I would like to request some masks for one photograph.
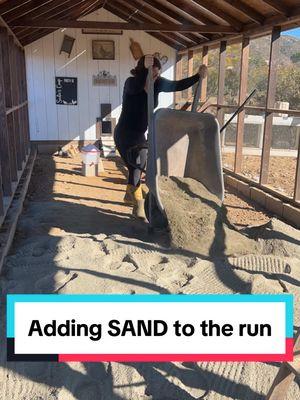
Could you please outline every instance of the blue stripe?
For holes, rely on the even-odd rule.
[[[17,302],[124,302],[130,303],[135,302],[179,302],[183,303],[198,302],[259,302],[275,303],[282,302],[286,303],[286,337],[289,338],[293,337],[293,295],[285,294],[243,294],[239,295],[229,294],[192,294],[187,295],[169,294],[161,294],[157,295],[147,294],[136,294],[134,295],[122,294],[38,294],[13,294],[7,296],[7,337],[14,338],[14,304]]]
[[[15,304],[16,300],[14,299],[14,295],[7,295],[7,305],[6,310],[7,308],[6,320],[7,334],[7,338],[14,338],[14,332],[15,312]]]
[[[294,313],[293,304],[293,295],[287,295],[285,296],[286,316],[286,338],[293,338],[294,335],[293,330]]]

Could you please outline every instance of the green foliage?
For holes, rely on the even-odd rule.
[[[300,62],[300,52],[298,52],[293,54],[292,54],[290,58],[293,63],[295,63]]]
[[[266,102],[268,75],[268,67],[270,43],[269,38],[261,38],[253,41],[250,45],[250,50],[248,80],[248,94],[254,89],[256,89],[256,95],[250,100],[250,105],[264,106]],[[300,109],[300,52],[296,51],[290,56],[287,55],[287,46],[282,46],[280,53],[280,59],[281,63],[278,67],[276,93],[276,101],[289,101],[291,109]],[[226,55],[225,88],[224,93],[225,103],[231,105],[236,105],[238,100],[240,80],[240,66],[241,44],[227,46]],[[215,49],[209,51],[208,64],[208,97],[216,97],[218,90],[218,78],[219,56],[219,51]],[[194,71],[196,71],[202,61],[202,53],[198,52],[194,54]],[[187,57],[183,64],[184,76],[187,76]]]
[[[291,65],[282,67],[284,66],[279,67],[277,78],[276,100],[281,101],[286,101],[290,103],[290,109],[300,109],[300,67],[296,65]]]
[[[276,100],[289,102],[291,109],[300,109],[300,67],[296,63],[288,65],[279,65],[277,77]],[[251,54],[249,63],[248,86],[248,94],[255,88],[257,92],[250,102],[251,105],[264,106],[266,102],[268,75],[268,61],[260,54]],[[226,104],[237,105],[240,80],[240,46],[229,46],[226,53],[225,91],[224,92]],[[208,81],[208,96],[216,96],[218,89],[218,54],[215,52],[209,56]],[[201,64],[201,55],[197,54],[197,65]],[[296,53],[294,60],[300,61],[300,53]]]

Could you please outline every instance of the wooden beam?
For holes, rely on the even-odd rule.
[[[278,12],[285,15],[288,15],[288,9],[282,0],[264,0],[262,1],[266,3]]]
[[[298,145],[297,165],[296,168],[295,184],[294,191],[294,200],[300,202],[300,137],[298,137],[299,142]]]
[[[0,160],[1,168],[2,182],[3,194],[6,196],[10,196],[12,193],[12,181],[11,172],[10,165],[11,167],[10,157],[10,153],[8,137],[9,133],[7,127],[6,111],[5,98],[4,70],[2,60],[0,63]],[[0,48],[0,53],[2,50],[2,33],[1,35]]]
[[[23,19],[22,21],[16,22],[12,22],[10,26],[25,27],[48,28],[79,28],[102,29],[135,30],[165,32],[188,32],[221,33],[237,33],[234,29],[230,27],[213,24],[208,25],[186,24],[180,24],[166,23],[162,24],[152,23],[134,23],[112,22],[102,21],[104,22],[94,21],[62,20],[54,20],[36,19],[32,20],[28,19]]]
[[[141,3],[137,0],[131,0],[130,3],[124,0],[116,0],[124,6],[131,7],[132,10],[131,15],[134,11],[138,9],[140,10],[134,14],[143,15],[148,21],[146,22],[160,23],[165,24],[172,23],[169,18],[167,18],[164,14],[160,13],[161,9],[159,8],[157,9],[149,7],[149,3],[144,3],[144,5],[141,9]],[[194,43],[201,43],[200,37],[193,33],[186,32],[184,33],[178,33],[179,36],[184,38],[185,40],[188,39]]]
[[[1,50],[1,55],[3,66],[3,77],[4,81],[5,99],[5,104],[6,108],[10,107],[12,106],[11,87],[11,79],[10,74],[9,63],[7,62],[8,54],[8,48],[9,44],[8,39],[8,32],[6,28],[2,27],[0,27],[0,44],[2,51]]]
[[[218,89],[217,102],[218,106],[219,104],[223,105],[224,101],[225,76],[226,56],[226,52],[227,42],[225,41],[221,41],[220,44],[219,63],[218,84]],[[217,114],[217,118],[220,125],[221,126],[223,125],[224,121],[224,111],[223,109],[218,107]]]
[[[176,55],[175,74],[175,79],[178,80],[182,79],[183,77],[183,63],[182,56],[177,53]],[[176,92],[174,92],[174,98],[175,104],[179,103],[181,101],[182,97],[182,92],[180,91]]]
[[[201,101],[202,103],[206,102],[207,98],[207,87],[208,77],[206,76],[203,80],[202,78],[201,89]],[[202,64],[208,66],[208,47],[206,46],[204,46],[202,50]]]
[[[21,7],[16,11],[9,12],[5,15],[5,19],[9,25],[13,21],[17,21],[21,18],[29,14],[30,19],[34,19],[34,18],[43,16],[45,14],[55,14],[54,10],[58,9],[58,11],[66,11],[69,4],[71,4],[71,0],[64,1],[58,0],[49,0],[45,2],[41,2],[34,8],[30,2]],[[78,4],[85,2],[85,0],[79,0]],[[77,2],[73,0],[73,6]]]
[[[122,0],[114,0],[114,7],[124,11],[127,15],[126,22],[135,22],[139,24],[150,23],[157,23],[157,20],[151,16],[144,13],[139,12],[135,12],[138,6],[140,8],[140,4],[133,0],[133,3]],[[162,36],[167,35],[171,40],[175,40],[175,43],[178,43],[183,46],[187,47],[191,45],[191,41],[184,35],[177,32],[158,32]],[[149,30],[147,33],[151,33]]]
[[[177,13],[173,10],[165,6],[159,2],[155,0],[143,0],[144,2],[154,9],[158,10],[166,16],[172,19],[173,21],[178,22],[182,24],[188,24],[192,22],[190,17],[186,17],[186,18],[181,15]],[[201,34],[201,38],[203,38],[207,40],[211,40],[212,36],[208,34],[204,35],[205,34]]]
[[[8,32],[6,28],[0,28],[0,46],[2,50],[1,54],[2,58],[3,70],[3,74],[5,89],[5,107],[11,107],[12,103],[12,93],[11,74],[9,52],[9,39]],[[7,124],[7,130],[8,134],[7,138],[9,142],[10,156],[10,170],[12,182],[17,180],[17,172],[16,151],[14,139],[13,131],[11,123],[11,119],[7,117],[7,113],[6,112]]]
[[[10,59],[9,52],[10,54],[9,42],[8,29],[1,27],[0,32],[0,46],[2,50],[1,54],[2,58],[3,69],[5,90],[5,105],[6,109],[12,106],[12,89],[11,76]],[[9,143],[10,155],[10,169],[11,177],[12,181],[16,181],[18,176],[17,171],[16,150],[14,138],[12,122],[12,118],[7,117],[7,113],[6,112],[8,139]]]
[[[230,15],[223,10],[216,4],[213,2],[209,0],[193,0],[194,2],[207,10],[211,12],[229,24],[238,31],[242,30],[242,25],[243,25],[240,21]]]
[[[1,164],[0,166],[0,216],[1,218],[4,214],[4,205],[3,196],[2,183]]]
[[[12,36],[15,42],[18,46],[23,47],[15,33],[14,33],[4,20],[0,15],[0,26],[6,28],[11,36]]]
[[[190,51],[188,51],[188,76],[192,76],[193,74],[193,55],[194,55],[192,50]],[[193,89],[191,86],[188,90],[188,99],[192,98],[193,94]]]
[[[150,32],[146,32],[148,33],[162,42],[175,49],[178,51],[186,47],[179,43],[169,34],[165,34]],[[110,4],[112,3],[106,3],[104,8],[106,9],[120,18],[124,20],[128,20],[128,14],[125,8],[123,7],[115,7],[117,6]],[[141,17],[137,18],[136,16],[133,16],[132,20],[140,22],[143,20]]]
[[[259,26],[256,24],[251,23],[246,25],[243,29],[242,33],[238,33],[235,35],[227,35],[222,38],[215,39],[204,43],[200,45],[189,47],[189,49],[194,50],[200,49],[205,45],[210,46],[208,47],[218,46],[221,40],[227,40],[228,44],[237,43],[242,40],[243,36],[248,36],[251,38],[258,38],[266,35],[272,32],[273,26],[281,26],[282,30],[289,28],[293,28],[300,24],[300,6],[299,6],[292,9],[291,16],[287,17],[282,15],[276,15],[265,18],[263,25]],[[180,50],[181,55],[188,50]]]
[[[279,58],[280,42],[280,37],[281,31],[280,27],[275,27],[272,32],[270,53],[269,66],[268,84],[267,93],[267,108],[274,107],[275,103],[276,84],[277,76],[277,66]],[[264,131],[263,144],[261,165],[260,176],[260,184],[268,184],[268,179],[269,165],[272,134],[273,117],[273,113],[267,111],[265,118]]]
[[[63,7],[56,7],[53,9],[49,9],[45,13],[44,8],[40,15],[40,10],[38,13],[32,12],[31,20],[41,17],[44,19],[73,19],[75,20],[81,16],[90,5],[94,4],[94,0],[89,0],[88,2],[81,0],[68,0],[63,3]],[[32,28],[15,28],[16,33],[21,40],[25,37],[31,35],[33,32]],[[14,22],[23,21],[23,19],[21,18]]]
[[[18,219],[22,212],[25,198],[28,188],[31,176],[36,155],[36,151],[29,159],[23,171],[22,180],[23,181],[19,180],[19,184],[15,188],[14,194],[18,190],[18,196],[16,197],[11,196],[8,203],[5,208],[3,217],[0,220],[0,226],[4,220],[7,224],[5,229],[5,233],[1,235],[2,245],[0,249],[0,274],[2,271],[2,269],[5,258],[7,255],[12,244],[16,230]],[[15,200],[13,207],[9,207],[13,200]],[[7,217],[7,220],[4,219]]]
[[[242,44],[241,56],[240,71],[240,78],[239,101],[240,106],[245,100],[247,96],[247,90],[249,62],[249,45],[250,41],[248,37],[244,37]],[[236,145],[235,156],[234,172],[239,173],[241,172],[242,162],[242,156],[244,133],[244,125],[245,111],[243,110],[238,114],[237,123]]]
[[[21,78],[22,80],[21,71],[21,60],[19,48],[16,46],[14,46],[16,65],[15,64],[16,72],[16,87],[17,91],[16,96],[16,104],[18,104],[22,103],[22,85]],[[21,149],[22,162],[25,162],[26,158],[26,147],[23,128],[22,112],[22,108],[15,112],[16,116],[18,119],[18,124],[19,128],[18,131],[18,135],[20,139]]]
[[[99,0],[95,4],[95,0],[91,0],[87,3],[81,4],[80,0],[80,5],[74,0],[73,4],[68,3],[68,5],[66,4],[63,10],[60,10],[53,15],[53,13],[49,14],[45,14],[43,18],[47,16],[49,18],[54,16],[60,19],[64,19],[67,11],[68,18],[72,19],[76,19],[85,15],[86,12],[92,12],[99,8]],[[39,29],[25,28],[21,33],[17,33],[19,36],[21,41],[25,45],[34,41],[54,31],[56,29]]]
[[[16,62],[17,62],[14,42],[12,37],[9,37],[9,60],[11,72],[10,71],[11,76],[12,92],[12,99],[13,105],[18,105],[18,96],[17,89],[18,91],[17,82],[18,77],[17,75]],[[16,150],[16,154],[17,166],[18,170],[22,170],[22,159],[23,161],[22,152],[22,147],[19,132],[19,121],[17,116],[14,112],[13,117],[13,129],[12,134],[14,137],[15,146]]]
[[[168,0],[168,2],[172,4],[176,7],[181,11],[185,12],[186,14],[191,16],[199,21],[204,24],[210,24],[214,21],[210,18],[209,18],[199,11],[199,7],[196,6],[192,1],[172,0]]]
[[[253,8],[246,4],[238,0],[222,0],[231,6],[233,8],[238,11],[242,13],[253,21],[258,24],[263,24],[265,17]]]
[[[120,4],[110,3],[106,3],[105,8],[126,21],[127,21],[131,14],[131,22],[144,23],[151,22],[151,19],[149,17],[145,17],[137,13],[133,14],[131,9],[126,6]],[[191,43],[187,41],[182,38],[177,36],[176,33],[171,32],[165,33],[159,32],[161,33],[155,32],[146,32],[172,47],[177,49],[180,47],[185,48]]]
[[[8,11],[5,15],[5,21],[9,24],[10,22],[30,13],[30,18],[33,18],[34,14],[40,9],[44,7],[48,9],[49,10],[53,8],[53,3],[55,3],[55,1],[51,0],[46,0],[44,1],[40,1],[33,4],[31,1],[23,4],[22,6],[17,9],[12,9],[14,10]],[[63,6],[63,0],[59,3]]]
[[[19,7],[23,6],[24,4],[29,2],[30,0],[23,1],[21,0],[10,0],[8,1],[7,1],[1,5],[0,6],[0,15],[2,15],[10,11],[18,8]]]

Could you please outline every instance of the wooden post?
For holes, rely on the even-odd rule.
[[[1,168],[1,164],[0,167],[0,216],[3,216],[4,214],[4,205],[3,198],[2,183]]]
[[[201,103],[202,103],[206,102],[207,98],[207,76],[202,80],[201,95]],[[208,48],[207,46],[203,46],[202,53],[202,64],[208,66]]]
[[[19,47],[15,45],[14,48],[16,59],[16,76],[17,80],[16,84],[17,88],[17,94],[16,96],[17,102],[16,106],[22,103],[22,85],[21,78],[22,80],[21,69],[21,64],[20,49]],[[24,126],[22,117],[23,113],[22,112],[22,108],[21,108],[16,111],[17,117],[19,121],[19,130],[18,134],[20,138],[21,149],[21,153],[22,161],[24,162],[26,158],[25,155],[25,151],[24,130]]]
[[[3,75],[5,90],[5,104],[6,108],[12,107],[12,94],[11,79],[10,68],[9,49],[9,45],[8,32],[6,28],[0,27],[0,44],[2,60]],[[10,154],[10,163],[11,177],[12,181],[17,181],[17,168],[16,153],[15,140],[13,130],[12,116],[8,114],[7,123],[7,130],[8,134],[7,136],[9,144]]]
[[[299,134],[298,141],[298,150],[297,163],[295,181],[294,196],[294,200],[296,201],[300,201],[300,136]]]
[[[0,26],[0,41],[2,50],[1,52],[2,60],[3,76],[5,88],[5,99],[6,107],[8,108],[12,107],[11,86],[11,80],[9,64],[8,59],[8,52],[9,54],[8,48],[9,44],[8,43],[8,36],[7,29],[3,27]]]
[[[188,76],[192,76],[193,74],[193,50],[189,50],[188,53]],[[188,101],[192,101],[193,94],[193,90],[191,86],[188,90]]]
[[[278,372],[268,393],[265,400],[284,400],[284,399],[288,400],[286,396],[290,385],[293,381],[297,375],[299,378],[300,354],[299,356],[300,346],[300,340],[299,329],[295,338],[293,351],[294,355],[294,361],[290,362],[284,362],[282,363]]]
[[[267,109],[274,108],[275,102],[276,85],[277,73],[277,65],[279,57],[279,50],[281,27],[274,27],[272,32],[271,43],[269,66],[268,84],[266,105]],[[266,111],[265,118],[263,144],[261,165],[260,176],[260,184],[267,184],[268,180],[269,165],[272,135],[273,116],[273,112]]]
[[[219,64],[218,83],[217,109],[217,118],[221,127],[223,125],[224,121],[224,110],[221,106],[223,105],[224,101],[225,75],[226,57],[226,50],[227,42],[225,41],[221,41],[220,44]],[[221,144],[223,141],[221,137],[221,139]],[[224,135],[224,133],[221,134]]]
[[[2,179],[3,193],[6,197],[12,195],[12,183],[10,163],[10,153],[8,137],[7,122],[6,115],[5,92],[5,88],[3,74],[3,64],[4,63],[0,62],[0,160],[2,175]],[[0,41],[0,55],[2,52],[2,46]]]
[[[175,75],[175,79],[178,80],[182,79],[182,55],[179,55],[177,52],[176,59],[176,64]],[[175,92],[174,96],[175,104],[175,105],[180,102],[182,98],[181,96],[181,92]]]
[[[17,92],[17,77],[16,68],[15,46],[13,38],[9,36],[9,58],[11,78],[12,92],[12,103],[15,107],[18,103]],[[19,133],[19,121],[17,116],[17,112],[12,113],[13,123],[13,132],[16,149],[16,154],[17,166],[18,170],[22,170],[22,160],[21,145]]]
[[[248,75],[249,59],[249,43],[250,41],[248,37],[244,37],[242,42],[241,59],[240,78],[239,101],[239,106],[245,101],[247,94]],[[244,138],[244,125],[245,111],[243,110],[238,114],[237,121],[237,129],[236,142],[235,157],[234,172],[239,173],[241,172],[242,162],[243,138]]]
[[[27,89],[26,64],[25,57],[25,53],[24,49],[21,49],[22,74],[23,88],[23,102],[28,101]],[[26,154],[28,154],[30,149],[30,137],[29,126],[28,109],[28,105],[27,105],[23,108],[24,114],[24,124],[25,136],[26,150]]]

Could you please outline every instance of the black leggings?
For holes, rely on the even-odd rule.
[[[115,135],[115,140],[116,146],[128,170],[128,184],[138,187],[140,184],[142,171],[140,169],[144,170],[146,166],[147,156],[147,150],[148,149],[144,148],[146,144],[144,140],[139,141],[133,144],[124,141],[119,139],[117,135]],[[140,168],[135,168],[132,164],[137,166]]]

